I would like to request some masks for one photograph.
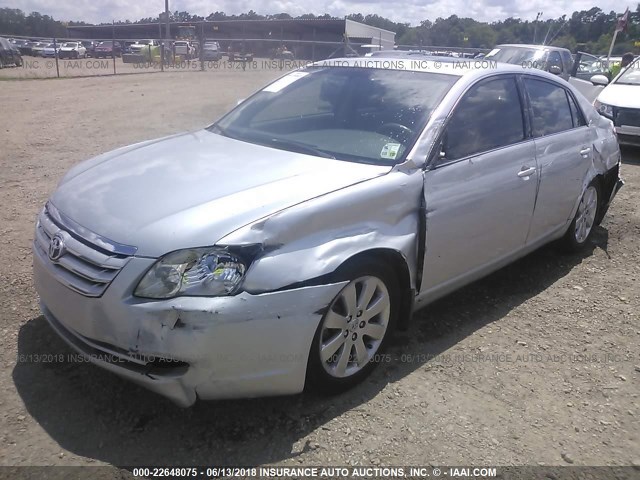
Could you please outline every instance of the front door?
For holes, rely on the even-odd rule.
[[[445,128],[440,154],[430,169],[425,172],[426,242],[421,297],[444,290],[453,285],[457,285],[482,272],[524,247],[535,203],[538,177],[534,142],[526,134],[521,92],[514,75],[499,75],[479,82],[468,91],[457,105]]]

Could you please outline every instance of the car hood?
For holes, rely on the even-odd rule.
[[[598,101],[612,106],[627,108],[636,108],[640,109],[640,85],[626,85],[615,83],[609,85],[602,91],[598,97]]]
[[[66,175],[51,198],[53,205],[78,224],[115,242],[137,247],[139,255],[156,257],[177,249],[215,244],[218,240],[240,227],[298,203],[388,173],[392,167],[361,164],[317,157],[250,144],[202,130],[126,147],[79,164]]]

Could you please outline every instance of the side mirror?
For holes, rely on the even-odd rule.
[[[551,73],[555,75],[560,75],[562,72],[562,70],[560,66],[556,65],[551,65],[549,68],[549,73]]]
[[[591,83],[594,85],[600,85],[604,86],[608,85],[609,81],[609,79],[604,75],[595,75],[590,78]]]

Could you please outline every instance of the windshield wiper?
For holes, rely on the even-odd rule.
[[[279,146],[285,149],[298,152],[331,159],[336,159],[333,155],[309,145],[304,143],[278,138],[270,138],[268,141],[270,145]]]

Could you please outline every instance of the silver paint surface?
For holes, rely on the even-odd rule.
[[[404,163],[393,167],[359,164],[310,156],[244,143],[205,131],[184,134],[122,148],[73,167],[51,197],[51,203],[66,218],[99,237],[138,249],[100,298],[85,298],[57,281],[52,263],[34,250],[34,279],[45,313],[51,324],[72,346],[87,355],[90,350],[82,341],[98,341],[104,351],[135,359],[137,355],[166,357],[190,364],[186,373],[171,377],[136,373],[93,357],[95,363],[166,396],[182,406],[190,405],[198,398],[205,399],[297,393],[303,389],[311,341],[326,308],[345,284],[331,281],[332,272],[359,253],[391,251],[404,263],[419,307],[510,262],[563,235],[575,213],[583,191],[593,179],[619,164],[620,154],[611,123],[599,115],[578,91],[553,75],[538,71],[525,72],[559,83],[573,91],[587,119],[588,126],[546,138],[531,140],[433,169],[429,164],[432,149],[460,97],[478,80],[502,73],[524,74],[521,67],[501,65],[496,69],[460,69],[439,73],[461,75],[434,113]],[[141,300],[131,294],[139,281],[160,255],[179,249],[212,245],[235,247],[257,245],[261,249],[247,271],[240,294],[227,297],[182,297],[159,301]],[[535,173],[523,179],[516,174],[525,166],[535,166]],[[585,157],[578,152],[586,146],[590,151]]]

